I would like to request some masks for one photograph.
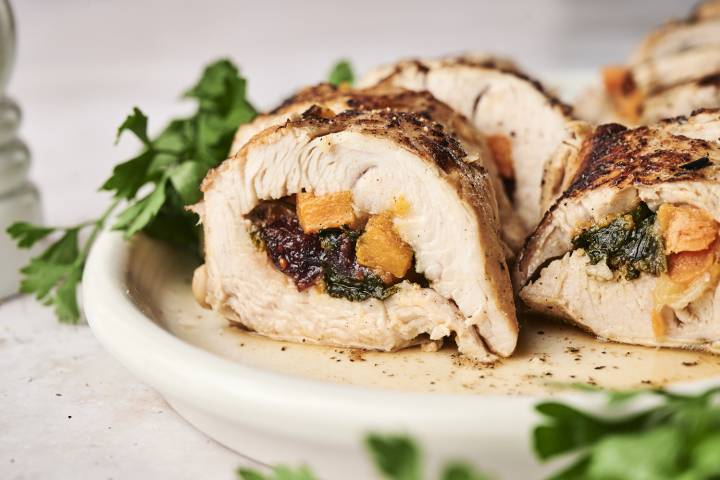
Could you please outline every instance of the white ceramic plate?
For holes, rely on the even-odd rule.
[[[239,452],[266,463],[309,464],[325,479],[373,478],[362,447],[362,437],[369,431],[410,433],[421,441],[432,468],[442,459],[465,457],[501,479],[538,478],[549,468],[537,465],[530,451],[529,430],[537,420],[531,408],[543,395],[558,394],[592,408],[592,397],[558,390],[557,383],[588,382],[611,388],[629,388],[651,384],[655,386],[690,382],[693,387],[705,387],[720,371],[720,357],[687,352],[652,349],[600,342],[571,328],[535,319],[524,319],[520,346],[515,357],[490,368],[466,362],[450,347],[433,354],[413,349],[395,353],[372,353],[271,341],[230,327],[215,314],[197,307],[189,290],[193,261],[186,254],[140,236],[129,243],[113,232],[100,235],[86,266],[83,291],[85,313],[99,341],[139,378],[158,390],[181,415],[203,432]]]

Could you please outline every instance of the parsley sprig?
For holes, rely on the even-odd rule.
[[[533,444],[537,456],[544,460],[575,453],[577,457],[569,467],[552,476],[547,480],[569,480],[573,479],[594,480],[708,480],[720,478],[720,387],[695,395],[681,395],[665,391],[620,393],[609,396],[611,403],[616,404],[643,396],[654,395],[657,405],[620,417],[615,415],[599,416],[579,410],[569,405],[552,401],[540,403],[535,409],[544,417],[544,422],[533,430]]]
[[[353,85],[355,77],[352,66],[347,60],[341,60],[334,65],[328,76],[328,83],[338,86],[343,85],[341,84]]]
[[[720,386],[694,395],[677,394],[661,390],[652,391],[609,392],[601,393],[609,399],[605,415],[591,414],[559,401],[547,401],[537,404],[536,409],[543,417],[531,434],[536,456],[541,460],[549,460],[565,455],[576,455],[570,465],[551,475],[545,480],[720,480]],[[372,434],[366,438],[365,444],[380,478],[387,480],[418,480],[429,477],[423,476],[421,451],[412,440],[404,436],[386,436]],[[317,480],[308,466],[300,468],[276,467],[268,476],[251,469],[240,469],[237,474],[241,480]],[[450,462],[445,465],[437,478],[441,480],[487,480],[491,478],[462,462]],[[653,405],[619,417],[614,409],[633,407],[627,401],[646,401],[653,396]],[[586,389],[597,393],[599,389]]]
[[[57,317],[61,322],[76,323],[79,318],[79,310],[77,300],[77,289],[82,277],[83,268],[91,247],[98,234],[103,228],[107,219],[119,202],[115,200],[105,212],[95,221],[82,223],[71,227],[51,227],[37,226],[21,221],[10,226],[7,231],[17,242],[20,248],[30,248],[36,243],[52,234],[57,234],[58,238],[41,254],[31,259],[28,265],[20,269],[23,276],[20,288],[21,292],[34,294],[39,301],[46,305],[53,305]],[[90,229],[89,236],[80,247],[80,232],[85,229]]]
[[[424,479],[422,464],[422,454],[416,443],[406,436],[396,435],[386,435],[370,434],[365,440],[366,449],[382,479],[389,480],[420,480]],[[273,468],[270,474],[264,474],[254,469],[242,468],[238,469],[237,474],[240,480],[317,480],[317,478],[307,466],[293,468],[285,466],[279,466]],[[438,478],[442,480],[489,480],[486,476],[465,463],[455,461],[449,463],[444,466]]]
[[[124,206],[111,227],[129,238],[141,231],[155,238],[178,245],[198,255],[201,232],[193,215],[185,210],[185,206],[196,202],[200,196],[199,186],[207,171],[225,159],[237,127],[252,120],[257,112],[246,97],[246,81],[230,61],[223,59],[207,65],[199,81],[183,95],[197,103],[196,111],[190,117],[172,120],[154,139],[148,134],[148,117],[136,106],[117,130],[117,139],[127,132],[133,134],[143,146],[138,155],[116,166],[110,178],[101,186],[101,190],[112,192],[113,198],[105,212],[97,219],[68,227],[45,227],[22,222],[11,225],[7,231],[20,248],[29,248],[45,238],[53,237],[54,241],[39,255],[35,257],[22,270],[21,292],[33,294],[45,304],[54,306],[58,319],[64,322],[76,323],[80,317],[77,301],[77,290],[88,254],[97,236],[120,204]]]
[[[196,110],[191,116],[172,120],[158,135],[152,138],[148,132],[148,117],[136,106],[118,128],[116,142],[127,132],[135,136],[143,146],[139,154],[115,167],[110,178],[99,189],[112,193],[112,199],[108,207],[97,219],[66,227],[39,226],[24,222],[16,222],[6,230],[20,248],[31,248],[43,239],[53,239],[46,249],[22,268],[21,292],[35,295],[42,303],[54,307],[58,320],[68,323],[78,323],[80,316],[77,300],[77,289],[82,279],[83,269],[93,243],[120,205],[125,207],[115,218],[112,229],[123,232],[126,239],[139,232],[179,246],[196,255],[200,254],[201,229],[197,225],[196,218],[184,208],[200,199],[200,184],[207,172],[225,159],[237,127],[252,120],[258,113],[246,97],[247,81],[240,75],[237,67],[228,59],[221,59],[207,66],[198,82],[182,96],[196,102]],[[351,65],[346,61],[339,61],[332,69],[327,81],[337,84],[351,84],[354,78]]]

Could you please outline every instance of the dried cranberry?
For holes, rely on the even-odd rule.
[[[320,241],[316,235],[308,235],[303,232],[296,217],[292,216],[286,216],[276,219],[261,229],[260,236],[266,246],[268,254],[278,269],[293,279],[297,287],[301,291],[313,285],[323,273]]]

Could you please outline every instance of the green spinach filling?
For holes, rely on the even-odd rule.
[[[380,277],[370,269],[358,264],[355,257],[356,243],[362,232],[345,228],[323,230],[319,234],[322,251],[323,277],[326,291],[330,296],[345,298],[352,301],[362,301],[370,298],[385,299],[398,290],[392,286],[386,286]]]
[[[621,276],[628,280],[636,279],[643,272],[657,276],[667,270],[666,258],[663,249],[663,243],[662,238],[655,224],[656,214],[642,201],[636,208],[601,225],[593,226],[583,231],[571,240],[575,249],[581,248],[585,251],[593,265],[604,260],[611,270],[619,272]]]
[[[397,292],[397,287],[385,284],[380,276],[371,269],[357,263],[356,254],[356,243],[362,232],[345,227],[327,229],[315,234],[305,233],[300,226],[293,203],[281,200],[261,202],[247,217],[251,222],[250,236],[256,248],[266,251],[276,268],[292,279],[300,292],[322,281],[326,292],[329,296],[345,298],[351,301],[363,301],[371,298],[384,299]]]

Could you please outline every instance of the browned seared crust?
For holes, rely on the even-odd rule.
[[[298,104],[313,104],[322,105],[332,101],[339,101],[345,103],[347,110],[364,111],[389,109],[404,112],[411,112],[434,122],[443,124],[450,133],[470,142],[483,144],[482,138],[466,117],[435,98],[432,94],[426,91],[414,91],[387,85],[355,90],[325,83],[305,88],[287,99],[278,107],[272,111],[269,115],[283,114]]]
[[[536,248],[536,243],[544,230],[552,225],[555,212],[561,205],[601,188],[621,189],[636,186],[645,186],[684,181],[716,181],[720,173],[720,148],[716,143],[672,134],[662,128],[662,123],[657,127],[642,127],[630,129],[618,124],[605,124],[597,127],[593,133],[584,143],[578,155],[579,168],[573,180],[567,189],[548,210],[534,232],[526,240],[517,265],[521,276],[515,280],[524,285],[537,272],[527,271],[528,261]],[[684,116],[664,121],[682,123],[694,120]],[[700,110],[692,115],[699,115],[709,110]]]
[[[648,185],[667,182],[705,179],[709,171],[717,167],[709,161],[708,155],[715,147],[706,141],[677,136],[645,127],[630,130],[618,124],[599,125],[580,153],[582,159],[575,179],[560,199],[579,196],[584,192],[604,186],[621,188],[626,186],[643,184]],[[701,168],[694,168],[693,164],[701,165],[703,157],[708,163]],[[705,168],[712,165],[712,169]]]
[[[708,75],[707,75],[697,80],[697,85],[701,87],[712,86],[716,87],[720,86],[720,72]]]
[[[701,115],[706,113],[711,114],[720,114],[720,108],[701,108],[693,111],[688,115],[681,115],[674,117],[660,120],[657,124],[661,126],[663,125],[676,123],[679,124],[684,124],[689,122],[693,117]]]
[[[267,115],[272,115],[285,112],[289,106],[299,103],[322,103],[328,100],[335,98],[343,92],[349,92],[350,89],[343,87],[341,88],[328,83],[322,83],[317,85],[303,88],[284,100],[274,109],[270,111]]]
[[[342,131],[352,131],[392,140],[410,151],[432,162],[446,173],[468,166],[462,161],[467,155],[456,138],[446,132],[441,124],[412,113],[396,111],[369,111],[349,110],[333,116],[326,115],[320,107],[314,106],[303,113],[300,119],[288,121],[282,128],[309,128],[313,130],[315,138]]]

